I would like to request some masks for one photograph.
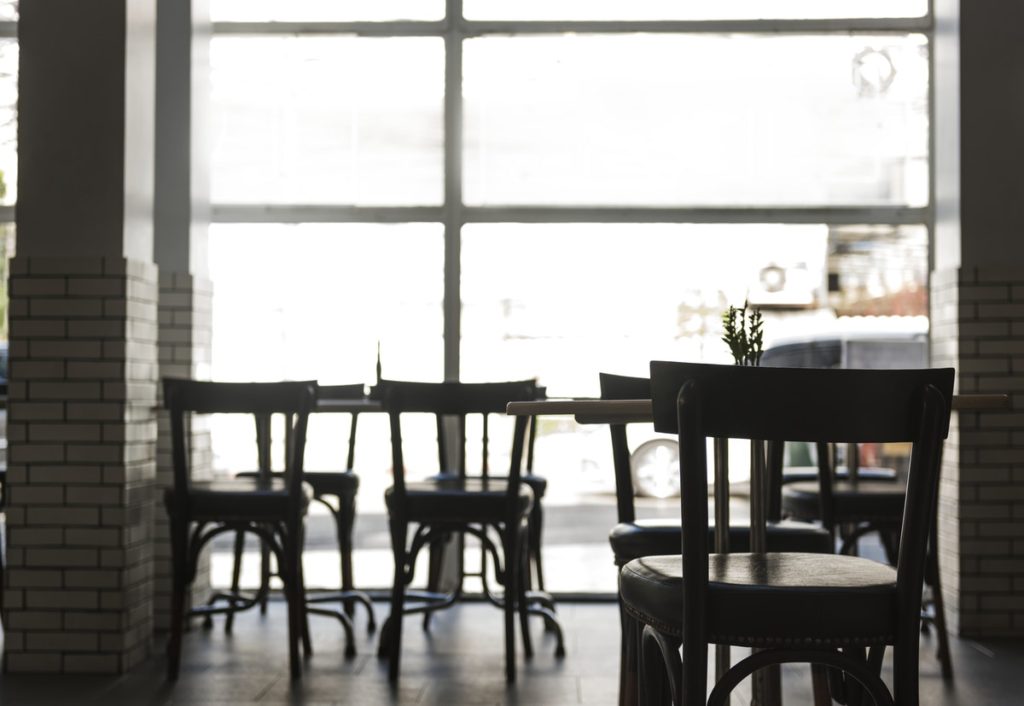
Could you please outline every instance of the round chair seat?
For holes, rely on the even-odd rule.
[[[290,499],[284,478],[276,477],[264,482],[253,476],[191,483],[188,498],[191,519],[198,521],[213,519],[220,521],[277,521],[288,513]],[[308,483],[302,482],[302,503],[303,513],[313,498],[313,489]],[[169,508],[175,507],[175,490],[169,487],[165,492],[165,505]]]
[[[749,646],[856,645],[893,644],[896,619],[896,571],[892,567],[857,557],[828,554],[778,553],[757,554],[710,554],[708,597],[705,613],[711,642]],[[680,637],[683,606],[682,563],[680,554],[635,559],[622,568],[620,588],[624,608],[634,617],[665,633]]]
[[[782,477],[782,483],[786,484],[804,481],[817,481],[819,474],[818,466],[791,466],[783,468]],[[895,469],[882,467],[860,467],[857,472],[859,481],[879,481],[896,482],[898,478]],[[839,466],[835,472],[836,479],[842,481],[848,480],[849,476],[847,466]]]
[[[833,485],[833,513],[837,522],[872,522],[899,521],[904,510],[905,489],[904,485],[881,481],[858,481],[856,485],[844,480]],[[816,481],[804,481],[785,485],[782,489],[782,505],[783,513],[794,518],[807,520],[820,518],[820,484]]]
[[[438,523],[451,522],[455,523],[494,522],[504,517],[506,509],[508,482],[501,478],[457,477],[440,477],[405,484],[405,515],[409,521],[425,523],[433,522]],[[517,511],[521,517],[529,514],[534,502],[533,490],[525,483],[519,485]],[[385,490],[385,499],[389,512],[394,510],[394,486]]]
[[[681,527],[678,519],[660,518],[638,520],[631,523],[619,523],[610,530],[609,540],[618,566],[638,557],[679,553],[681,549]],[[828,531],[814,524],[789,520],[770,523],[765,527],[768,551],[787,552],[834,553],[833,541]],[[729,531],[729,551],[748,552],[750,533],[748,525],[733,525]],[[708,527],[708,548],[713,551],[714,543],[714,524]]]
[[[311,486],[316,497],[324,495],[353,496],[357,493],[359,486],[359,477],[351,471],[304,471],[303,480]],[[241,472],[234,477],[239,478],[254,478],[259,476],[258,472]],[[277,478],[282,477],[282,473],[276,472],[271,475]]]

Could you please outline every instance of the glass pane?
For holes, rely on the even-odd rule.
[[[16,21],[19,17],[19,9],[18,11],[19,0],[0,0],[0,21]]]
[[[491,36],[465,42],[465,199],[472,205],[535,204],[705,206],[927,204],[928,90],[927,42],[923,36],[642,35]]]
[[[801,19],[883,17],[923,17],[928,9],[927,0],[715,0],[633,0],[627,3],[616,0],[590,0],[583,2],[576,0],[464,0],[464,13],[467,18],[482,20],[703,20],[726,19]]]
[[[17,191],[17,110],[18,82],[18,42],[13,40],[0,40],[0,204],[9,205],[16,203]]]
[[[444,0],[363,0],[340,2],[336,0],[289,0],[285,3],[278,0],[211,0],[211,16],[214,21],[241,21],[252,22],[275,21],[320,21],[329,22],[402,20],[438,20],[444,17]]]
[[[212,197],[217,203],[304,203],[370,205],[432,205],[441,203],[443,188],[442,110],[443,102],[443,41],[435,38],[360,38],[344,36],[314,37],[218,37],[212,41],[213,140]]]

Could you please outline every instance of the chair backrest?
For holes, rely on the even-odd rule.
[[[635,492],[632,475],[631,462],[631,453],[628,442],[626,423],[609,424],[611,439],[617,505],[618,523],[632,523],[636,520],[634,498]],[[637,399],[648,399],[651,393],[649,378],[643,378],[600,373],[600,382],[601,398],[612,400]]]
[[[937,491],[942,441],[948,432],[954,373],[953,369],[861,370],[766,368],[651,361],[651,385],[655,430],[679,433],[682,502],[684,594],[684,620],[700,621],[707,590],[708,550],[705,539],[708,519],[706,437],[780,441],[837,442],[913,442],[897,572],[899,611],[919,612],[927,539]]]
[[[252,414],[256,423],[259,470],[269,471],[269,420],[273,414],[284,414],[290,429],[285,458],[285,471],[289,493],[295,500],[297,510],[301,489],[308,416],[314,409],[317,397],[317,383],[313,381],[285,382],[217,382],[170,378],[164,378],[163,383],[163,402],[170,415],[175,495],[176,502],[187,504],[190,485],[190,462],[189,441],[185,417],[190,414]]]
[[[318,400],[358,400],[366,397],[364,384],[359,383],[340,385],[319,385],[318,390]],[[345,469],[350,470],[354,468],[356,436],[359,412],[353,411],[350,415],[350,426]]]
[[[401,415],[411,413],[434,414],[437,430],[438,461],[441,471],[457,471],[462,475],[466,475],[466,418],[471,415],[480,415],[482,419],[482,452],[481,475],[488,475],[489,437],[488,415],[497,413],[504,415],[508,402],[535,400],[538,394],[536,382],[532,380],[480,383],[445,382],[435,383],[383,380],[374,389],[374,396],[382,401],[390,419],[395,491],[401,495],[405,489],[405,468],[402,444]],[[515,417],[509,474],[509,495],[516,495],[518,491],[528,417]],[[452,468],[452,457],[446,437],[444,422],[445,417],[456,418],[460,448],[458,468]]]

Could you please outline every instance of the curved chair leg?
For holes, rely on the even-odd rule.
[[[338,496],[339,507],[334,515],[340,559],[341,589],[343,593],[354,590],[352,559],[353,546],[352,537],[355,515],[355,500],[354,496]],[[351,618],[355,614],[355,598],[349,597],[342,600],[343,610]],[[373,623],[372,610],[369,623]]]
[[[619,696],[619,706],[635,706],[638,702],[638,690],[640,683],[638,678],[639,652],[642,628],[641,624],[626,612],[620,598],[618,602],[619,607],[621,630]]]
[[[938,640],[937,657],[940,661],[942,677],[947,681],[952,681],[953,673],[945,615],[937,548],[937,529],[933,527],[925,562],[925,579],[932,589],[932,606],[934,613],[934,619]]]
[[[541,539],[543,527],[543,511],[541,501],[536,501],[531,511],[529,522],[529,545],[528,554],[529,558],[528,567],[532,565],[535,572],[536,582],[528,581],[528,586],[534,587],[540,591],[545,591],[544,577],[541,550]]]
[[[678,705],[682,696],[679,678],[682,672],[678,650],[679,642],[667,636],[650,626],[645,626],[640,635],[641,642],[639,652],[641,662],[640,669],[640,684],[639,705],[644,706],[662,706],[669,703]],[[702,666],[706,673],[706,659]],[[703,693],[699,697],[703,702]]]

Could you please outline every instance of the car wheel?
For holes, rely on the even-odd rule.
[[[639,495],[660,498],[666,498],[679,495],[680,490],[678,441],[670,439],[651,439],[639,445],[631,455],[631,468],[634,491]]]

